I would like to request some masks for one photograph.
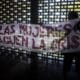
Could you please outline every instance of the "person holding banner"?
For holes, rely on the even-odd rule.
[[[77,71],[80,75],[80,53],[78,52],[71,52],[67,53],[62,53],[64,56],[63,67],[63,71],[64,79],[68,79],[66,77],[69,70],[70,70],[73,59],[75,59],[75,65],[76,73]],[[68,18],[69,20],[78,19],[78,13],[74,11],[70,11],[68,15]],[[77,25],[76,23],[73,29],[74,29],[74,31],[78,29],[79,29],[80,20]],[[70,32],[65,35],[66,36],[70,34],[70,33]]]

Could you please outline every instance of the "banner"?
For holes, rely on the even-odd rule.
[[[25,24],[21,23],[7,24],[0,25],[0,45],[6,46],[7,47],[11,47],[20,48],[31,51],[39,51],[54,52],[52,53],[60,51],[65,52],[73,52],[80,51],[80,31],[74,27],[76,26],[79,21],[79,19],[74,19],[76,20],[67,21],[69,22],[64,22],[56,24],[45,24],[41,25],[37,24]]]

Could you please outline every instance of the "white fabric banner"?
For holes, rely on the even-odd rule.
[[[20,48],[31,51],[39,51],[54,52],[52,53],[60,51],[65,52],[73,52],[80,51],[80,32],[79,30],[75,30],[74,26],[79,22],[79,19],[74,19],[76,20],[67,21],[69,22],[64,22],[56,24],[48,24],[44,25],[46,24],[41,25],[37,24],[24,24],[20,23],[18,24],[16,23],[12,24],[8,24],[0,25],[0,45],[6,46],[7,47],[11,47]]]

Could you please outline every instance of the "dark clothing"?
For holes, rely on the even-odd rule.
[[[80,79],[80,53],[64,53],[63,56],[64,54],[63,67],[63,78],[64,80],[68,80],[67,77],[68,79],[67,75],[68,77],[68,72],[70,71],[72,62],[73,62],[73,58],[75,61],[75,70],[78,74],[78,78]]]
[[[64,53],[64,58],[63,71],[64,73],[69,71],[71,67],[71,65],[73,61],[74,58],[75,62],[75,70],[78,72],[80,72],[80,53]]]

